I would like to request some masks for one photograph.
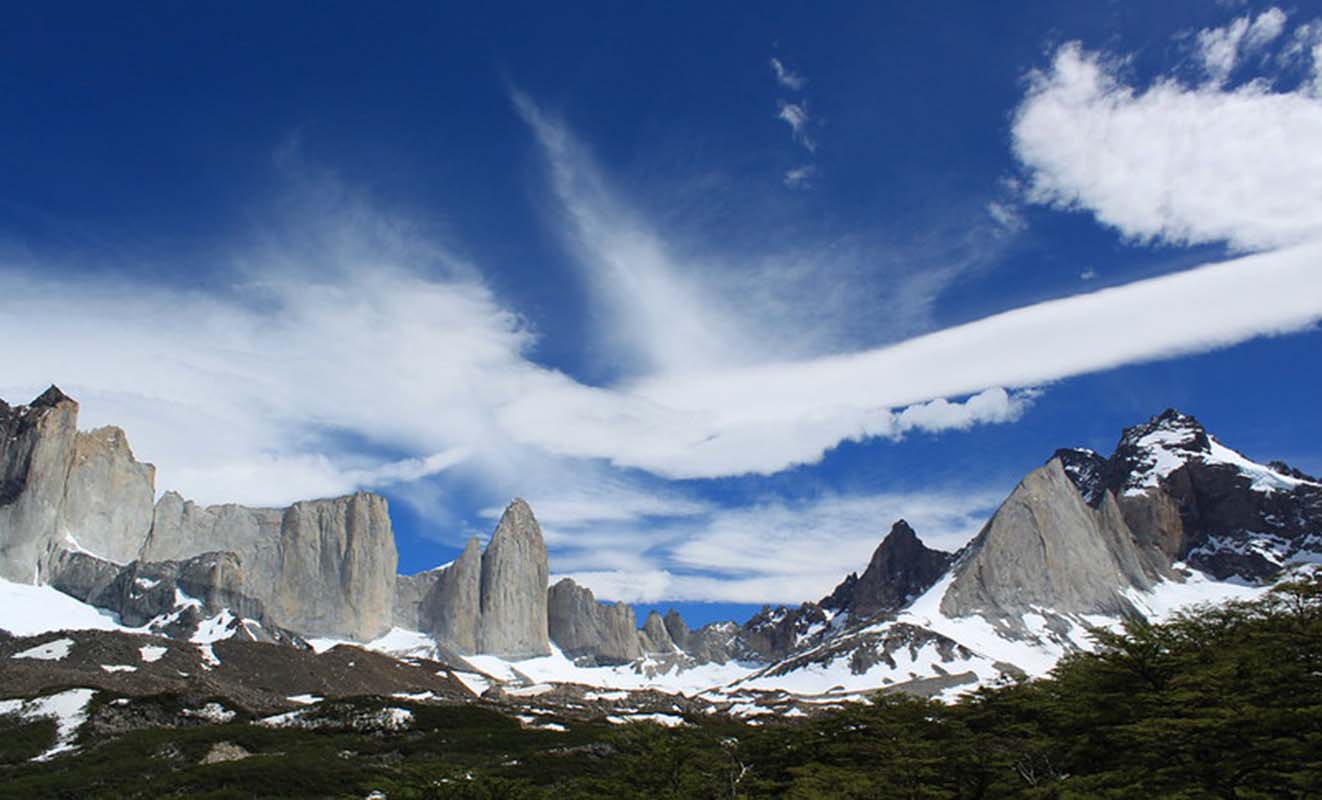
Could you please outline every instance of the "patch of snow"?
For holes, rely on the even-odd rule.
[[[168,653],[168,648],[164,646],[148,645],[143,645],[139,650],[142,661],[148,663],[153,663],[158,661]]]
[[[140,577],[135,579],[134,584],[136,588],[146,591],[154,588],[161,582],[158,580]]]
[[[1209,437],[1212,452],[1207,460],[1212,462],[1232,465],[1252,480],[1251,488],[1257,491],[1268,493],[1279,491],[1289,492],[1300,486],[1318,486],[1319,484],[1291,476],[1277,471],[1265,465],[1254,462],[1237,451],[1223,445],[1213,437]]]
[[[1031,676],[1045,675],[1069,649],[1056,640],[1039,637],[1019,639],[1010,639],[984,618],[976,615],[954,618],[945,616],[940,609],[940,604],[954,577],[953,569],[899,615],[896,620],[925,628],[942,634],[984,658],[968,662],[968,668],[977,673],[980,681],[992,681],[1001,674],[991,663],[998,661],[1015,665]],[[1075,646],[1083,647],[1087,642],[1074,642]],[[950,672],[965,671],[962,669],[946,669]]]
[[[218,614],[199,623],[197,629],[189,641],[201,644],[211,644],[215,642],[230,638],[234,635],[233,625],[235,618],[228,609],[222,609]]]
[[[274,727],[278,728],[300,726],[303,722],[302,716],[304,712],[296,710],[259,719],[256,724],[268,727]]]
[[[471,692],[476,696],[480,697],[492,684],[491,680],[487,677],[476,673],[459,671],[453,671],[451,674],[458,680]]]
[[[121,625],[113,615],[84,603],[49,586],[37,586],[0,580],[0,628],[20,637],[37,635],[60,630],[86,630],[131,631],[136,630]]]
[[[377,639],[360,646],[372,651],[388,654],[398,658],[407,657],[440,660],[435,640],[427,634],[396,627]]]
[[[222,661],[215,655],[211,641],[197,644],[198,649],[201,655],[204,669],[210,669],[220,665]]]
[[[425,691],[424,692],[412,693],[403,692],[393,693],[390,697],[401,699],[416,701],[426,701],[438,698],[432,691]]]
[[[696,665],[687,668],[648,657],[631,664],[605,667],[580,667],[551,644],[551,655],[511,662],[494,656],[472,656],[466,658],[472,666],[502,681],[517,683],[574,683],[610,690],[636,690],[651,689],[673,694],[694,695],[748,676],[759,666],[734,662]]]
[[[668,727],[676,727],[686,725],[686,721],[680,716],[661,713],[640,713],[625,715],[611,715],[606,717],[607,721],[613,724],[621,725],[638,722],[649,722]]]
[[[130,672],[136,672],[138,668],[136,666],[128,665],[101,665],[101,669],[109,673]]]
[[[545,694],[554,690],[554,686],[547,684],[535,684],[531,686],[521,687],[513,687],[506,689],[506,693],[511,696],[524,697],[539,696]]]
[[[382,727],[392,730],[402,730],[411,726],[414,720],[414,715],[412,711],[404,708],[394,707],[383,709],[372,720],[378,723],[378,727]]]
[[[72,552],[84,554],[96,559],[102,561],[121,567],[125,565],[123,562],[113,560],[91,551],[83,547],[70,532],[64,531],[64,542],[66,549]]]
[[[410,710],[396,707],[390,707],[377,710],[357,713],[346,720],[331,718],[308,717],[309,711],[305,709],[288,712],[260,719],[257,724],[268,727],[283,728],[297,728],[309,730],[346,728],[356,730],[384,730],[397,731],[406,729],[413,724],[414,716]]]
[[[42,644],[12,655],[12,659],[26,659],[52,661],[59,661],[69,656],[74,643],[73,639],[63,638]]]
[[[553,722],[547,722],[539,720],[536,716],[524,715],[513,715],[519,721],[523,727],[536,730],[546,730],[558,732],[567,732],[568,728],[561,724]]]
[[[28,700],[12,700],[0,701],[0,715],[17,715],[24,719],[54,719],[57,726],[56,742],[50,749],[35,757],[33,761],[47,761],[57,755],[74,749],[73,741],[78,730],[87,719],[87,706],[96,692],[91,689],[73,689],[50,696]]]
[[[301,694],[297,695],[289,696],[285,700],[304,705],[310,705],[322,702],[323,697],[312,694]]]
[[[1238,600],[1252,600],[1263,596],[1270,588],[1263,586],[1248,586],[1233,582],[1216,580],[1202,572],[1178,563],[1173,566],[1186,575],[1183,582],[1168,580],[1160,582],[1147,592],[1132,590],[1125,593],[1129,600],[1150,620],[1156,622],[1167,620],[1178,612],[1200,604],[1209,603],[1215,604]]]
[[[316,654],[322,654],[339,645],[357,645],[358,643],[342,639],[326,637],[319,637],[305,640]]]

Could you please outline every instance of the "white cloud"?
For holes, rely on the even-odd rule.
[[[811,186],[812,180],[815,176],[817,171],[813,165],[803,165],[789,169],[786,171],[783,177],[783,184],[789,188],[798,189],[805,189]]]
[[[1063,208],[1090,211],[1101,222],[1136,240],[1188,244],[1225,242],[1236,248],[1249,250],[1292,245],[1322,236],[1322,139],[1322,99],[1305,91],[1277,92],[1256,81],[1228,91],[1212,85],[1192,88],[1164,78],[1141,90],[1121,82],[1115,64],[1075,43],[1061,47],[1048,70],[1033,74],[1027,95],[1015,116],[1012,133],[1015,153],[1029,174],[1029,199]]]
[[[1283,33],[1287,15],[1278,8],[1273,7],[1253,18],[1247,15],[1236,19],[1226,26],[1202,30],[1196,35],[1197,54],[1209,79],[1217,86],[1224,84],[1242,59],[1259,52]]]
[[[591,588],[600,598],[629,602],[653,602],[676,599],[696,601],[795,603],[820,599],[850,572],[862,572],[875,548],[898,518],[905,518],[928,546],[953,552],[974,536],[1004,495],[997,490],[953,493],[884,494],[869,496],[826,495],[801,504],[775,500],[682,521],[670,530],[671,538],[643,560],[621,560],[619,569],[573,569],[573,561],[558,559],[556,570]]]
[[[815,151],[816,147],[815,141],[811,138],[808,132],[810,118],[806,103],[794,103],[781,100],[778,104],[778,110],[777,117],[790,127],[793,138],[811,152]]]
[[[1002,230],[1008,233],[1014,233],[1022,230],[1026,225],[1021,211],[1008,201],[993,200],[987,204],[986,211]]]
[[[707,290],[691,271],[679,267],[660,238],[606,187],[604,178],[584,149],[559,120],[543,111],[524,95],[516,93],[512,96],[517,110],[532,129],[548,160],[553,187],[567,214],[560,231],[567,236],[588,279],[604,321],[597,334],[624,370],[636,372],[669,371],[715,366],[758,358],[763,345],[750,331],[735,306],[716,293]]]
[[[910,423],[937,429],[1016,419],[1030,397],[994,387],[1031,387],[1075,375],[1232,345],[1256,337],[1306,329],[1322,317],[1322,245],[1308,245],[1204,266],[1197,269],[1025,307],[881,348],[837,356],[702,373],[654,376],[607,389],[587,387],[564,381],[548,386],[546,394],[522,396],[505,407],[501,420],[515,438],[561,455],[608,459],[618,466],[636,467],[669,477],[707,477],[744,473],[768,473],[820,459],[826,450],[847,439],[901,435]],[[964,403],[893,413],[894,409],[978,392]]]
[[[1096,279],[1099,274],[1094,268],[1089,267],[1081,272],[1079,276],[1082,281],[1090,281]]]
[[[1293,33],[1289,42],[1278,55],[1278,61],[1283,67],[1301,68],[1307,71],[1308,77],[1300,89],[1317,97],[1322,97],[1322,19],[1316,19],[1308,23],[1298,26]]]
[[[540,373],[521,357],[531,338],[521,320],[498,306],[483,286],[465,279],[427,280],[377,264],[369,271],[365,269],[318,280],[268,274],[268,282],[217,295],[116,282],[74,281],[27,271],[0,271],[0,291],[9,301],[0,313],[0,338],[25,344],[6,358],[3,395],[19,402],[54,380],[83,403],[82,426],[114,424],[127,428],[138,456],[160,465],[160,489],[176,489],[201,501],[270,504],[411,480],[456,466],[496,432],[490,410],[482,408],[537,380]],[[336,443],[341,432],[362,438],[351,446]],[[359,454],[362,443],[384,455],[369,458]]]
[[[785,88],[795,91],[801,91],[807,83],[806,79],[783,64],[778,58],[772,57],[770,61],[770,66],[778,84]]]

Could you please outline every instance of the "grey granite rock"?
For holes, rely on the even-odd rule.
[[[1137,539],[1126,523],[1112,493],[1107,493],[1097,509],[1090,506],[1069,478],[1059,458],[1055,458],[1028,475],[999,508],[954,568],[953,581],[941,600],[941,612],[950,616],[982,615],[1009,620],[1042,608],[1065,614],[1128,614],[1133,608],[1123,593],[1126,588],[1149,589],[1162,573],[1163,557]]]
[[[550,653],[547,617],[547,588],[549,573],[546,548],[540,528],[527,502],[516,498],[506,509],[481,560],[480,607],[477,641],[477,651],[517,659]]]
[[[271,622],[261,601],[245,593],[244,572],[237,556],[225,552],[205,553],[183,561],[149,562],[136,561],[120,566],[82,552],[63,550],[52,561],[50,585],[82,601],[116,614],[124,624],[135,627],[148,626],[153,633],[186,640],[202,635],[206,639],[235,635],[248,640],[300,644],[301,638]]]
[[[363,642],[389,632],[393,619],[394,588],[398,559],[386,500],[379,495],[361,492],[347,497],[298,502],[285,511],[280,529],[278,570],[273,592],[267,600],[268,612],[278,624],[309,636],[345,636]]]
[[[642,641],[643,650],[649,654],[661,654],[677,652],[678,648],[670,637],[663,619],[657,611],[653,610],[649,613],[639,634]]]
[[[41,581],[43,566],[60,538],[59,522],[67,480],[77,437],[77,404],[53,386],[29,405],[12,407],[0,402],[0,577],[15,582],[33,583]]]
[[[153,519],[155,466],[136,461],[123,430],[115,427],[104,427],[88,433],[79,432],[76,436],[58,524],[61,531],[87,552],[114,562],[125,563],[138,557],[144,540],[151,528]]]
[[[572,579],[566,578],[559,581],[548,589],[548,626],[550,639],[568,656],[581,662],[596,665],[610,665],[628,663],[644,654],[633,610],[627,603],[599,603],[590,589],[577,585]]]
[[[202,507],[168,491],[157,504],[151,533],[140,554],[145,561],[183,560],[212,549],[235,553],[243,564],[248,594],[261,599],[274,623],[307,636],[331,636],[366,641],[388,632],[394,619],[397,553],[385,498],[365,492],[343,497],[299,502],[286,509],[250,508],[232,504]]]

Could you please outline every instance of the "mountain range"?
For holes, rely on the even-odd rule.
[[[414,575],[400,575],[387,501],[373,493],[304,501],[279,509],[198,505],[172,492],[156,495],[154,467],[136,461],[123,430],[78,431],[78,403],[53,387],[27,405],[0,404],[0,576],[16,597],[58,590],[66,602],[104,611],[104,637],[156,637],[178,643],[209,673],[229,658],[266,665],[283,658],[306,666],[355,646],[391,654],[403,665],[433,664],[450,687],[522,702],[596,698],[614,690],[636,710],[649,691],[741,715],[829,706],[885,689],[946,698],[1006,677],[1040,676],[1068,652],[1090,647],[1088,630],[1134,618],[1157,619],[1191,603],[1252,595],[1294,566],[1322,559],[1322,481],[1280,462],[1257,463],[1220,442],[1194,418],[1171,409],[1124,431],[1110,456],[1079,448],[1059,450],[1018,484],[971,542],[954,554],[928,548],[905,520],[893,521],[866,566],[817,602],[765,609],[748,620],[690,628],[678,613],[650,613],[641,625],[629,605],[603,602],[568,578],[549,585],[548,552],[532,508],[517,498],[506,509],[484,549],[475,537],[451,564]],[[443,691],[410,671],[406,686],[391,683],[391,669],[377,668],[377,691]],[[82,678],[122,688],[128,678],[89,661]],[[43,631],[27,630],[12,651],[50,639]],[[42,682],[31,664],[23,664],[23,680]],[[324,675],[309,691],[334,692]],[[0,627],[23,611],[12,604]],[[1,658],[0,674],[19,668]],[[262,701],[278,708],[279,691]]]

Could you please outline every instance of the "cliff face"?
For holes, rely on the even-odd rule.
[[[569,657],[603,665],[628,663],[641,656],[643,651],[633,609],[627,604],[598,603],[592,591],[579,585],[566,577],[549,588],[548,595],[548,627],[550,639]]]
[[[184,562],[206,553],[229,553],[241,567],[242,587],[233,587],[234,595],[259,600],[274,623],[306,634],[371,639],[389,630],[392,619],[397,556],[385,499],[369,494],[299,503],[287,509],[256,509],[235,505],[201,507],[171,492],[154,504],[154,467],[135,460],[123,431],[110,427],[83,434],[77,430],[78,404],[53,387],[27,406],[11,407],[0,401],[0,577],[17,582],[73,581],[71,570],[109,574],[126,562]]]
[[[1097,508],[1092,507],[1067,475],[1061,458],[1055,458],[1028,475],[1004,502],[971,545],[965,558],[956,565],[952,582],[941,602],[941,613],[954,617],[981,614],[989,617],[1012,618],[1044,608],[1067,614],[1125,614],[1132,608],[1124,593],[1126,587],[1148,589],[1165,570],[1165,559],[1157,548],[1144,544],[1131,531],[1112,493],[1104,493]]]
[[[540,527],[525,501],[516,498],[506,509],[481,560],[480,613],[477,643],[480,652],[513,657],[526,657],[550,654],[547,620],[547,587],[549,576],[547,553]]]
[[[359,492],[352,496],[296,503],[284,512],[279,541],[279,559],[268,611],[277,623],[307,635],[346,636],[363,642],[377,637],[390,630],[393,614],[394,584],[398,559],[386,501],[378,495]]]
[[[377,495],[362,493],[344,497],[300,502],[286,509],[250,508],[232,504],[202,507],[169,491],[157,502],[151,531],[140,553],[146,561],[182,560],[205,551],[234,552],[243,564],[249,593],[264,600],[269,615],[277,624],[309,636],[337,636],[366,641],[386,633],[393,623],[397,556],[386,500]]]
[[[477,652],[477,634],[480,611],[481,549],[477,537],[472,537],[457,560],[445,566],[412,576],[399,576],[396,585],[395,613],[397,625],[429,634],[438,642],[458,653],[472,654]]]
[[[460,654],[489,654],[512,658],[524,658],[549,654],[548,595],[549,566],[545,544],[538,523],[526,502],[517,498],[506,508],[484,553],[475,538],[470,540],[458,559],[447,566],[415,575],[400,577],[395,584],[396,621],[432,635],[438,643]]]
[[[11,407],[0,401],[0,574],[8,580],[28,582],[41,579],[59,549],[84,550],[116,563],[136,558],[145,532],[150,526],[155,468],[135,461],[123,431],[109,426],[86,434],[77,431],[78,404],[53,386],[28,406]]]

